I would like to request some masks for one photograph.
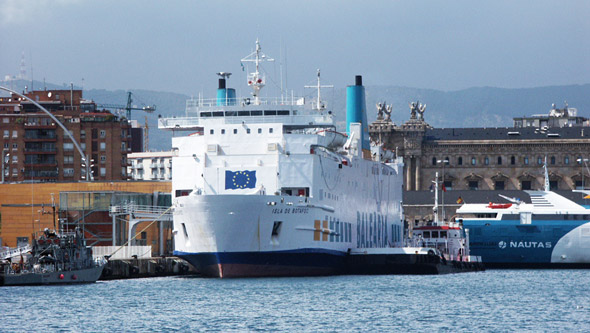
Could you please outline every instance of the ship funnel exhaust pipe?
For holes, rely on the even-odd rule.
[[[224,78],[220,78],[219,81],[218,85],[218,89],[226,89],[226,79]]]
[[[362,84],[362,75],[355,75],[355,85],[348,86],[346,94],[347,126],[347,132],[350,137],[351,133],[351,124],[356,123],[360,123],[361,125],[359,144],[359,151],[362,151],[363,158],[371,159],[367,116],[366,111],[365,90]]]

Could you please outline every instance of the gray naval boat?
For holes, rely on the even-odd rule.
[[[30,285],[94,283],[98,280],[106,263],[105,259],[94,260],[92,256],[92,249],[87,247],[82,230],[77,228],[72,232],[57,233],[46,229],[33,239],[30,252],[20,254],[0,263],[0,286]]]

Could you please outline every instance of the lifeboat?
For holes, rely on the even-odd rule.
[[[504,209],[508,208],[512,206],[512,203],[492,203],[491,201],[487,207],[487,208],[496,209]]]

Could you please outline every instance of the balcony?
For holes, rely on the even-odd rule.
[[[25,154],[56,154],[57,152],[57,148],[46,148],[38,147],[40,148],[32,147],[28,147],[30,148],[25,148],[24,151]]]

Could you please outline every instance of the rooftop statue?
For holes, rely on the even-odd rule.
[[[382,103],[377,103],[376,105],[378,113],[377,118],[377,120],[381,120],[390,121],[391,119],[392,106],[391,105],[387,105],[385,101]],[[384,113],[385,115],[385,120],[384,117]]]
[[[418,101],[416,102],[411,102],[409,106],[410,106],[411,112],[411,119],[425,120],[424,119],[424,115],[423,117],[426,108],[426,104],[422,104]],[[417,113],[419,114],[418,119],[417,117]]]

